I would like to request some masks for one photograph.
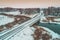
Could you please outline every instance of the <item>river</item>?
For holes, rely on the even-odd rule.
[[[39,26],[43,26],[48,28],[55,32],[56,33],[60,34],[60,24],[50,23],[39,23]]]

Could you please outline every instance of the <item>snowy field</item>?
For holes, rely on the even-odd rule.
[[[33,36],[31,35],[34,34],[35,29],[32,27],[26,27],[25,29],[18,33],[16,35],[9,39],[10,40],[34,40]],[[60,38],[60,36],[56,33],[49,29],[44,27],[40,27],[48,31],[49,32],[51,32],[48,34],[52,35],[52,39],[51,40],[55,39],[56,38]]]
[[[51,34],[53,39],[56,38],[60,38],[60,35],[47,28],[45,27],[41,27],[43,28],[49,32],[51,33],[49,34]]]
[[[5,25],[6,24],[14,21],[14,18],[12,18],[2,15],[0,15],[0,25]]]
[[[0,14],[4,13],[5,14],[16,15],[20,15],[20,12],[18,11],[13,11],[11,12],[0,12]]]
[[[56,18],[58,19],[53,19],[56,21],[60,21],[60,18]]]
[[[34,29],[29,27],[26,27],[25,29],[15,35],[15,36],[8,40],[34,40],[31,34],[35,33],[34,32]]]

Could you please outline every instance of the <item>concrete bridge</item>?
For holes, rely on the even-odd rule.
[[[42,15],[41,13],[39,14],[35,17],[21,24],[16,24],[15,27],[7,31],[0,33],[0,40],[4,40],[7,39],[7,40],[21,31],[28,26],[32,26],[34,24],[39,21]],[[16,26],[17,26],[17,27],[16,28]]]

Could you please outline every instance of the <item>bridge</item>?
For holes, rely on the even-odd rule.
[[[20,32],[25,28],[28,26],[32,26],[34,24],[39,21],[42,15],[41,13],[39,14],[33,18],[21,24],[16,24],[15,27],[7,31],[0,33],[0,40],[7,40],[15,35]],[[17,26],[17,27],[16,28],[16,26]]]

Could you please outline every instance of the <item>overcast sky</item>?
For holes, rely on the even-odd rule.
[[[45,8],[51,6],[60,7],[60,0],[0,0],[0,7],[9,7],[22,8]]]

